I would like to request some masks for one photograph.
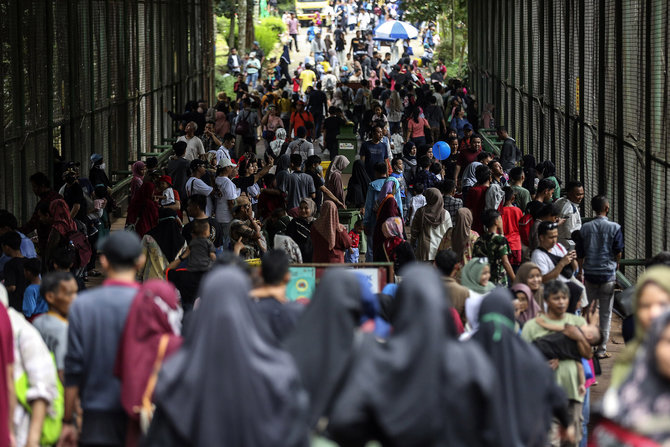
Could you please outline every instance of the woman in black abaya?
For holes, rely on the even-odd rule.
[[[327,418],[333,397],[345,379],[350,366],[354,348],[356,333],[363,313],[362,308],[360,282],[354,273],[339,269],[326,271],[317,287],[310,303],[299,320],[296,327],[286,341],[286,348],[294,358],[301,376],[302,382],[310,397],[310,410],[309,423],[311,428],[322,431],[321,424],[317,427],[320,418]]]
[[[502,406],[501,413],[503,418],[501,427],[515,446],[540,447],[546,445],[546,438],[551,425],[552,414],[555,414],[564,426],[568,426],[567,398],[564,392],[556,383],[551,370],[538,350],[515,334],[513,298],[508,289],[498,288],[489,293],[482,302],[479,312],[479,326],[472,339],[484,349],[493,363],[498,382],[497,387],[501,394],[498,401]]]
[[[253,304],[249,299],[250,281],[240,269],[232,267],[219,267],[205,277],[200,290],[201,304],[194,314],[181,349],[166,362],[159,376],[154,396],[156,411],[144,446],[189,446],[302,447],[307,445],[307,395],[301,387],[297,369],[289,354],[273,344],[260,332],[265,329],[252,308]]]

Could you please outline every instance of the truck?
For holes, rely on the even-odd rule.
[[[295,4],[296,15],[302,27],[311,25],[316,12],[321,13],[324,26],[329,26],[331,18],[329,17],[324,17],[323,10],[329,6],[329,0],[294,0]]]

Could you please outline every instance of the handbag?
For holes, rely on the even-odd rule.
[[[153,368],[152,372],[149,378],[144,392],[142,398],[141,405],[133,407],[133,411],[139,415],[141,431],[145,434],[148,432],[153,416],[155,410],[155,406],[152,402],[152,396],[156,385],[159,372],[163,362],[169,340],[169,335],[165,334],[161,336],[159,344],[157,356]]]

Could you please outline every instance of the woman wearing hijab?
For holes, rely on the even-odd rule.
[[[184,248],[185,240],[182,234],[182,226],[175,210],[168,208],[159,208],[159,215],[158,224],[146,234],[142,239],[143,252],[147,260],[142,275],[144,281],[151,279],[162,279],[168,265],[175,260],[180,251]]]
[[[337,155],[331,162],[326,173],[326,179],[325,186],[341,203],[345,203],[345,197],[342,180],[342,171],[349,165],[349,161],[344,155]],[[330,200],[330,198],[326,195],[323,200]]]
[[[492,401],[495,383],[492,366],[483,351],[474,344],[457,342],[454,338],[455,330],[447,308],[444,288],[436,272],[431,267],[414,264],[408,267],[398,290],[392,312],[393,333],[387,342],[381,343],[371,336],[364,337],[358,348],[349,377],[338,396],[331,413],[329,428],[329,436],[341,445],[362,447],[368,440],[378,440],[383,445],[412,447],[417,446],[493,446],[508,445],[500,436],[498,416]]]
[[[621,445],[648,446],[667,446],[670,439],[670,420],[668,407],[670,400],[670,312],[665,312],[654,321],[648,331],[643,343],[638,346],[638,352],[635,357],[631,372],[619,389],[609,388],[603,400],[603,413],[609,419],[597,427],[594,433],[594,445],[599,446]]]
[[[426,261],[433,261],[443,238],[448,229],[452,227],[451,217],[447,211],[443,208],[443,197],[437,188],[428,188],[424,193],[426,200],[426,205],[418,210],[415,215],[411,225],[411,238],[412,242],[416,241],[416,247],[415,252],[417,260]]]
[[[340,224],[336,205],[330,201],[326,201],[322,206],[319,217],[315,220],[311,230],[311,237],[313,248],[313,255],[312,260],[316,263],[344,263],[344,253],[351,245],[351,240],[345,226]]]
[[[456,267],[457,271],[461,270],[472,258],[473,254],[472,251],[474,244],[479,237],[478,233],[472,229],[472,222],[473,220],[471,211],[465,207],[458,209],[453,228],[448,229],[440,244],[439,250],[452,249],[461,260]]]
[[[418,164],[416,155],[417,151],[416,145],[412,141],[408,141],[403,148],[403,156],[404,170],[403,175],[408,186],[409,185],[413,185],[415,178]]]
[[[514,321],[514,310],[511,294],[506,289],[498,288],[485,297],[479,310],[479,326],[477,331],[472,337],[487,353],[494,366],[493,370],[497,376],[500,395],[498,401],[501,406],[502,426],[515,446],[544,447],[551,426],[552,414],[556,414],[564,427],[568,426],[567,398],[564,392],[556,383],[551,370],[538,350],[516,335]]]
[[[559,199],[561,193],[560,184],[556,176],[556,168],[553,162],[549,160],[545,160],[537,166],[537,171],[538,169],[540,179],[546,178],[550,180],[554,183],[555,187],[554,192],[552,199],[555,201]]]
[[[465,303],[465,314],[470,327],[473,331],[477,330],[479,308],[485,295],[495,288],[495,285],[489,281],[490,275],[490,267],[487,258],[472,258],[465,266],[461,273],[461,284],[470,290],[470,296]]]
[[[49,234],[46,246],[46,250],[43,256],[47,266],[51,266],[51,262],[54,255],[58,248],[68,245],[70,240],[70,235],[78,230],[77,226],[70,214],[68,204],[62,199],[58,199],[51,202],[48,209],[48,214],[44,213],[40,211],[42,222],[51,224],[51,230]]]
[[[131,170],[132,174],[132,178],[130,184],[129,203],[131,202],[135,194],[139,190],[143,183],[143,179],[146,173],[147,169],[145,163],[141,161],[136,161],[132,166]]]
[[[149,280],[141,286],[130,307],[120,342],[115,365],[115,375],[121,380],[121,403],[129,418],[126,447],[137,447],[140,436],[140,417],[139,410],[144,405],[150,403],[155,382],[150,383],[150,379],[156,380],[153,372],[155,363],[160,364],[179,349],[182,343],[181,326],[182,312],[178,301],[177,292],[173,285],[165,281],[157,280]]]
[[[248,277],[238,268],[220,267],[205,277],[200,290],[200,306],[194,313],[182,346],[164,365],[159,376],[154,397],[156,411],[144,445],[150,447],[190,446],[303,447],[307,445],[307,396],[301,387],[297,368],[291,356],[272,342],[263,323],[253,309],[254,303],[248,299],[251,286]]]
[[[127,214],[126,226],[131,226],[141,238],[158,224],[158,205],[154,197],[155,184],[153,183],[155,174],[151,173],[146,178],[134,196],[130,199]]]
[[[523,188],[524,188],[530,192],[531,196],[535,195],[537,182],[538,181],[536,167],[536,161],[533,155],[527,154],[522,157],[522,164],[525,178],[522,184]]]
[[[400,271],[401,266],[407,262],[403,260],[403,253],[408,252],[414,254],[409,244],[404,238],[404,234],[402,219],[397,217],[390,217],[383,222],[381,231],[384,237],[384,241],[382,245],[384,256],[383,262],[392,262],[396,272]],[[416,260],[412,255],[412,260]]]
[[[535,264],[531,262],[526,262],[521,265],[517,271],[514,284],[524,284],[530,289],[533,298],[535,302],[539,307],[542,312],[544,309],[543,287],[542,278],[542,273],[539,267]]]
[[[526,284],[518,283],[513,285],[510,289],[514,295],[516,300],[518,300],[521,311],[516,318],[516,320],[521,327],[528,321],[536,317],[541,313],[541,309],[538,303],[537,303],[531,290]]]
[[[630,373],[636,355],[641,346],[645,336],[651,327],[654,319],[658,317],[662,312],[670,309],[670,268],[665,266],[654,266],[646,271],[637,281],[633,305],[635,317],[635,336],[626,346],[623,352],[618,355],[612,373],[611,386],[616,389],[623,383]]]
[[[286,143],[286,131],[282,126],[276,130],[275,135],[275,139],[269,143],[270,150],[265,153],[270,159],[275,160],[286,153],[288,146]],[[266,158],[266,162],[268,161]]]
[[[360,160],[356,160],[353,165],[351,177],[348,184],[345,202],[348,208],[363,208],[365,205],[368,188],[371,181],[365,169],[364,163]]]
[[[388,180],[382,187],[379,193],[373,210],[376,214],[375,226],[373,232],[373,258],[374,262],[387,262],[387,257],[384,251],[384,243],[386,239],[382,227],[387,220],[393,217],[400,217],[401,215],[399,207],[395,199],[395,182]]]
[[[287,351],[293,356],[301,376],[301,381],[310,397],[310,411],[309,422],[310,428],[322,431],[322,427],[317,427],[320,418],[328,418],[332,403],[341,384],[346,378],[354,351],[355,339],[363,312],[361,300],[362,289],[355,274],[342,269],[327,269],[318,286],[309,304],[298,321],[297,325],[285,343]]]
[[[314,215],[316,212],[316,204],[311,198],[303,198],[300,203],[299,208],[299,215],[291,220],[287,227],[285,234],[291,238],[298,246],[300,250],[302,258],[302,262],[312,262],[313,252],[311,233],[311,228],[315,219]]]

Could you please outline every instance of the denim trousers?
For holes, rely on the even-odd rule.
[[[599,307],[600,325],[603,335],[603,340],[598,349],[598,353],[602,353],[606,352],[606,346],[609,339],[611,320],[612,309],[613,305],[615,280],[602,283],[595,283],[585,280],[585,284],[588,300],[590,305],[596,299]]]

